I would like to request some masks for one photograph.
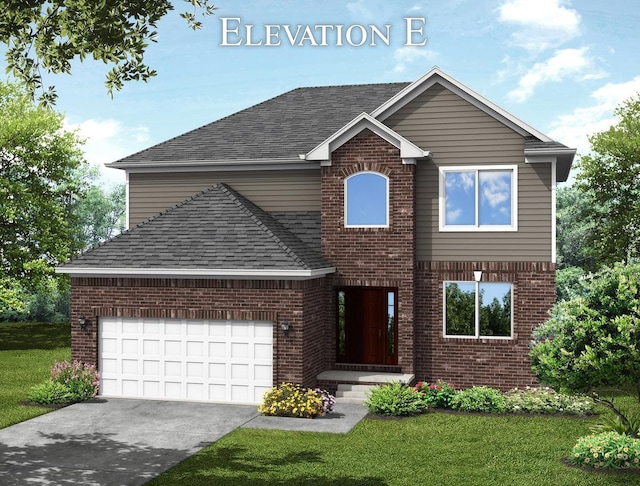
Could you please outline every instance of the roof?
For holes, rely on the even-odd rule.
[[[183,165],[221,161],[268,159],[298,159],[298,155],[306,152],[322,142],[362,112],[370,112],[409,84],[407,83],[375,84],[298,88],[271,99],[129,156],[108,165],[115,168],[131,168],[148,166]]]
[[[191,198],[59,267],[56,271],[73,275],[133,275],[254,278],[312,278],[333,272],[333,268],[321,256],[318,250],[303,241],[274,217],[225,184],[219,183]],[[309,242],[317,240],[317,216],[305,212],[298,225],[292,221],[292,215],[287,215],[287,224],[305,237]]]

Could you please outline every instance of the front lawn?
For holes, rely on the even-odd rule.
[[[70,359],[70,323],[55,324],[47,323],[0,323],[0,429],[42,414],[49,410],[43,408],[20,405],[20,402],[26,401],[31,387],[48,379],[50,369],[56,360],[61,361]]]
[[[434,412],[411,418],[386,420],[365,419],[349,434],[342,435],[250,429],[238,429],[149,483],[153,486],[181,484],[198,485],[220,484],[231,485],[283,485],[287,484],[332,485],[506,485],[621,485],[640,484],[640,475],[591,473],[563,465],[559,459],[569,454],[578,437],[588,434],[596,419],[566,418],[534,416],[482,416]]]

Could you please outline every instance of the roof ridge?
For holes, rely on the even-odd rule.
[[[270,222],[278,226],[291,237],[297,240],[302,245],[307,246],[304,242],[286,228],[272,216],[236,191],[225,183],[219,183],[219,185],[228,197],[246,214],[288,254],[292,256],[297,264],[301,266],[305,269],[310,269],[310,266],[288,245],[277,235],[273,231],[264,220],[255,213],[249,206],[251,206],[271,220]]]

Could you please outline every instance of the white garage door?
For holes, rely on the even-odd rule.
[[[262,393],[272,387],[272,323],[259,321],[215,321],[178,319],[120,318],[100,318],[99,337],[99,368],[102,374],[100,394],[108,396],[249,403],[260,403]]]

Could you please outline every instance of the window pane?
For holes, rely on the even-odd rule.
[[[338,353],[340,356],[344,356],[346,349],[346,332],[345,328],[346,324],[345,318],[346,304],[346,295],[344,291],[338,291]]]
[[[387,292],[387,351],[389,356],[394,356],[395,354],[395,292]]]
[[[371,173],[364,173],[355,175],[349,178],[346,183],[347,202],[346,217],[346,225],[364,225],[383,226],[387,225],[387,179],[383,176]]]
[[[458,335],[475,336],[475,283],[457,283],[451,282],[446,284],[445,288],[446,310],[446,335]]]
[[[511,192],[512,186],[512,171],[487,170],[479,171],[479,225],[511,225],[512,219],[512,196]]]
[[[445,205],[446,209],[445,222],[446,225],[475,225],[475,199],[476,187],[475,171],[462,171],[458,172],[445,172]]]
[[[480,311],[480,336],[511,336],[511,283],[480,283],[479,287]]]

